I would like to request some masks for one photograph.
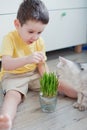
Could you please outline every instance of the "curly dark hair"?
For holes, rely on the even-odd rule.
[[[29,20],[33,20],[42,22],[43,24],[47,24],[49,21],[49,13],[44,3],[40,0],[25,0],[20,4],[17,15],[17,19],[20,21],[21,25],[21,26]]]

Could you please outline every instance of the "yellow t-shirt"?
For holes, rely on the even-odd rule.
[[[21,38],[17,31],[16,30],[12,32],[11,32],[7,35],[4,37],[3,42],[1,48],[0,56],[2,57],[4,55],[8,55],[14,57],[12,58],[23,57],[29,55],[36,51],[42,51],[44,53],[45,59],[46,60],[47,58],[45,54],[45,48],[44,43],[42,39],[43,38],[40,38],[36,41],[29,45],[26,44]],[[13,73],[14,74],[18,74],[27,72],[32,71],[37,67],[37,64],[26,64],[25,66],[15,69],[17,70],[7,71],[2,68],[1,69],[0,77],[2,77],[5,72]]]

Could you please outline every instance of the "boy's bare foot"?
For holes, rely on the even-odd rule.
[[[11,130],[12,123],[10,118],[9,115],[5,114],[7,115],[0,115],[0,130]]]

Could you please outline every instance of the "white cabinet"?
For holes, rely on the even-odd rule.
[[[47,0],[43,0],[47,6],[48,10],[49,10],[50,18],[49,24],[47,26],[42,35],[44,39],[46,46],[47,51],[55,50],[72,46],[74,46],[87,43],[87,0],[57,0],[51,1]]]
[[[67,47],[73,46],[86,43],[87,41],[86,42],[87,37],[86,39],[87,31],[87,9],[70,9],[68,10],[59,10],[49,11],[50,13],[50,21],[42,35],[45,41],[46,45],[47,51],[54,50]]]

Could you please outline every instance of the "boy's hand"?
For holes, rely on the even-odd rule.
[[[44,56],[42,52],[34,52],[32,55],[28,56],[28,59],[29,63],[37,63],[44,62],[45,58],[44,60]]]

